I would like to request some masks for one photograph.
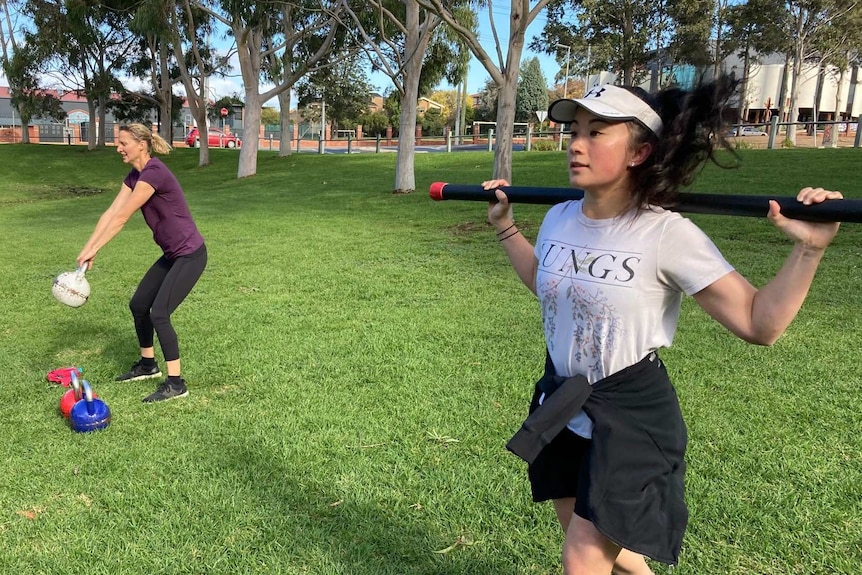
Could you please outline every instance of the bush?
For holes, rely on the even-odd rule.
[[[374,137],[378,135],[385,136],[389,121],[386,115],[379,112],[368,114],[364,114],[359,118],[359,122],[363,127],[363,132],[365,136]]]
[[[531,146],[531,151],[558,151],[558,143],[552,139],[546,138],[542,138],[533,140],[532,139]]]
[[[433,108],[425,112],[422,118],[422,124],[423,136],[439,136],[443,135],[445,125],[440,110]]]

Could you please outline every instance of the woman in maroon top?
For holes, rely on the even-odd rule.
[[[171,314],[187,296],[200,277],[207,263],[206,245],[191,216],[183,191],[176,178],[159,158],[152,157],[152,153],[167,154],[172,149],[165,140],[142,124],[120,126],[117,150],[125,163],[132,166],[116,198],[100,218],[92,234],[77,258],[79,267],[85,264],[89,270],[97,253],[117,234],[136,211],[140,210],[163,254],[146,272],[129,304],[133,316],[140,347],[140,359],[134,363],[129,371],[117,377],[117,381],[130,381],[162,376],[155,358],[154,333],[158,336],[167,369],[167,379],[143,402],[153,402],[187,396],[188,392],[181,375],[178,339],[170,320]]]

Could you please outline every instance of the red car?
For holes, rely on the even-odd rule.
[[[234,134],[226,133],[211,127],[208,132],[208,143],[209,147],[217,147],[230,148],[241,147],[241,139]],[[200,147],[199,133],[198,128],[192,128],[187,135],[186,142],[189,147]]]

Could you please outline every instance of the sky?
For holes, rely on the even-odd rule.
[[[210,90],[214,99],[236,94],[242,97],[243,89],[238,63],[234,57],[233,65],[234,69],[229,76],[222,78],[213,77],[210,81]],[[483,8],[479,14],[479,40],[494,62],[498,65],[495,46],[490,29],[488,8]],[[490,76],[487,71],[473,56],[469,68],[467,83],[468,93],[472,94],[481,91]],[[522,56],[522,61],[534,57],[538,57],[547,82],[551,86],[559,70],[559,66],[552,55],[534,53],[525,46]],[[507,50],[508,36],[509,8],[507,4],[493,6],[494,23],[503,46],[504,58]],[[533,38],[540,34],[546,21],[545,13],[540,13],[527,29],[525,45],[529,45]],[[382,73],[376,73],[369,77],[371,83],[378,92],[385,93],[393,88],[391,79]],[[123,79],[129,89],[146,89],[144,83],[136,79]],[[0,69],[0,85],[9,86],[5,78]],[[264,105],[272,106],[277,104],[277,99],[274,99]],[[445,84],[438,87],[442,89],[453,88]]]
[[[243,93],[238,62],[233,61],[234,69],[233,76],[225,78],[212,78],[211,89],[219,97]],[[482,8],[479,14],[479,39],[484,48],[498,66],[495,43],[491,31],[489,14],[487,8]],[[490,77],[489,73],[475,57],[471,57],[467,83],[468,94],[473,94],[481,91]],[[553,85],[554,79],[560,68],[553,55],[532,52],[526,45],[520,59],[523,61],[537,56],[549,86]],[[507,4],[493,6],[494,24],[501,42],[504,58],[507,52],[509,15],[509,8]],[[382,72],[369,75],[370,84],[380,93],[385,93],[393,89],[392,80]],[[546,22],[545,12],[539,14],[527,29],[525,43],[528,47],[534,37],[539,36]],[[454,89],[446,83],[437,87],[441,89]],[[277,105],[277,100],[274,99],[264,105]]]
[[[544,11],[535,18],[526,31],[525,46],[521,56],[522,62],[533,57],[538,57],[547,82],[550,87],[554,83],[554,79],[560,68],[552,55],[533,52],[527,47],[535,37],[540,35],[546,21],[546,15]],[[490,18],[486,6],[480,10],[478,18],[479,28],[479,40],[485,50],[496,65],[500,66],[496,53],[496,48],[490,25]],[[509,7],[507,3],[499,3],[493,7],[494,24],[501,43],[504,57],[506,57],[509,32]],[[471,57],[471,61],[467,78],[467,89],[469,94],[480,92],[490,78],[490,74],[475,57]],[[371,77],[371,83],[381,91],[385,91],[392,86],[390,79],[382,73]],[[450,86],[440,86],[442,90]]]

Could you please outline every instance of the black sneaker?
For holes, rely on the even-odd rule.
[[[129,371],[121,375],[117,376],[115,381],[133,381],[157,377],[160,377],[162,374],[157,364],[149,368],[143,366],[141,359],[131,366]]]
[[[156,391],[142,400],[143,402],[147,403],[163,401],[184,397],[188,395],[188,392],[183,379],[177,384],[173,384],[167,380],[158,387]]]

